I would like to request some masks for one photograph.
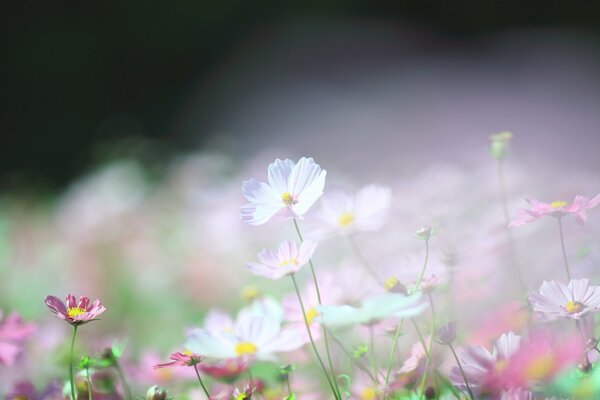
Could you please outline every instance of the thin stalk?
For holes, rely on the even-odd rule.
[[[194,369],[198,380],[204,392],[209,400],[210,400],[210,396],[209,392],[207,388],[203,382],[199,373],[197,366],[197,364],[193,364]]]
[[[74,382],[74,374],[73,359],[74,345],[76,337],[78,325],[73,325],[73,333],[70,350],[69,363],[69,377],[70,381],[71,399],[76,400],[76,396]]]
[[[374,332],[373,325],[369,325],[370,351],[370,355],[373,371],[373,373],[375,377],[374,383],[377,384],[378,382],[377,377],[378,373],[377,362],[376,358],[375,347]]]
[[[389,383],[389,380],[393,364],[393,359],[397,349],[397,346],[399,338],[402,328],[404,320],[405,319],[402,319],[396,330],[393,341],[392,349],[388,360],[388,364],[385,379],[385,389]],[[386,396],[384,393],[384,399]],[[385,393],[387,393],[387,389],[386,391]]]
[[[413,290],[415,293],[418,289],[419,291],[419,286],[424,276],[426,268],[428,263],[429,255],[429,239],[425,239],[425,256],[423,266],[419,277],[417,281]]]
[[[449,346],[456,361],[467,388],[468,393],[471,399],[471,400],[475,400],[475,398],[469,384],[465,373],[458,357],[456,353],[452,344],[447,345]]]
[[[365,270],[377,283],[381,283],[380,277],[376,271],[368,261],[361,251],[353,237],[349,236],[348,240],[351,247],[356,256]]]
[[[87,368],[86,366],[87,387],[88,389],[88,400],[92,400],[92,392],[91,379],[88,366]]]
[[[121,385],[122,385],[125,392],[125,396],[126,400],[131,400],[132,396],[131,389],[127,381],[124,373],[117,359],[115,359],[114,366],[119,376],[119,380],[121,381]]]
[[[336,399],[341,400],[335,385],[334,384],[331,379],[323,361],[318,351],[314,341],[306,315],[304,304],[302,300],[298,286],[294,274],[290,275],[296,292],[303,316],[303,317],[311,345],[321,367],[322,368],[329,385]],[[335,381],[335,376],[333,378]]]
[[[322,323],[322,329],[324,342],[328,364],[332,379],[333,379],[333,385],[335,389],[337,398],[341,398],[341,396],[332,362],[331,354],[329,346],[329,342],[327,332],[325,327]],[[312,259],[309,259],[309,265],[315,287],[318,301],[319,305],[322,305],[322,300],[319,286],[317,277]],[[294,217],[293,221],[297,234],[301,242],[305,241],[304,240],[296,219]]]
[[[285,374],[286,378],[286,384],[288,392],[288,396],[290,396],[292,395],[292,391],[290,381],[289,372]]]
[[[359,361],[361,360],[356,360],[356,364],[355,360],[350,353],[336,336],[331,333],[330,334],[332,339],[339,347],[342,351],[343,354],[350,360],[351,364],[354,364],[360,369],[368,375],[371,380],[375,381],[376,379],[372,374],[372,372],[367,367],[363,365]]]
[[[427,354],[431,355],[434,331],[435,321],[435,311],[431,294],[432,293],[428,293],[430,307],[431,309],[431,317],[430,334],[428,346],[427,350]],[[423,398],[424,395],[425,385],[427,374],[427,369],[431,361],[431,357],[428,356],[425,363],[424,370],[421,382],[420,391],[420,398]]]
[[[562,222],[562,217],[557,217],[559,229],[562,250],[565,269],[567,277],[569,281],[571,280],[571,276],[566,250],[563,231]]]

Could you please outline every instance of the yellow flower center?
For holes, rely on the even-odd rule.
[[[182,354],[189,357],[193,356],[193,354],[190,350],[186,349],[187,350],[182,351]]]
[[[70,318],[73,318],[79,315],[86,313],[86,310],[82,308],[76,307],[72,307],[67,309],[67,313]]]
[[[288,265],[293,265],[298,266],[299,264],[296,258],[292,258],[292,259],[282,261],[279,265],[281,267],[290,266]]]
[[[235,400],[245,400],[247,397],[248,396],[244,393],[240,393],[235,396]]]
[[[319,314],[315,308],[313,307],[311,307],[306,313],[306,318],[309,325],[313,323],[312,322]]]
[[[564,201],[560,200],[562,201],[552,201],[554,202],[550,203],[550,207],[554,209],[557,209],[565,207],[568,205],[568,202]]]
[[[355,218],[353,213],[351,212],[343,212],[338,218],[338,224],[343,227],[345,227],[353,223]]]
[[[398,278],[394,276],[389,276],[384,282],[384,289],[385,287],[386,291],[390,291],[396,287],[400,282]]]
[[[257,350],[257,348],[253,343],[249,342],[238,342],[235,347],[235,351],[238,356],[246,355],[250,355],[254,354]]]
[[[499,360],[498,360],[495,365],[495,370],[496,372],[500,372],[504,371],[507,367],[508,365],[508,361],[503,359]]]
[[[288,192],[285,192],[281,194],[281,198],[285,206],[290,206],[296,204],[297,202],[294,198],[292,194]]]
[[[362,389],[360,393],[360,399],[363,400],[372,400],[376,398],[376,394],[377,394],[375,389],[371,387],[367,387],[363,389]]]
[[[577,313],[583,310],[584,306],[582,303],[574,301],[568,301],[565,306],[565,310],[569,313],[572,314]]]
[[[259,297],[260,293],[257,287],[255,286],[247,286],[242,289],[241,294],[242,299],[246,301],[246,302],[250,302]]]
[[[542,379],[546,377],[552,372],[554,365],[554,359],[551,354],[547,354],[536,358],[527,365],[524,373],[526,378],[530,380],[538,380]]]

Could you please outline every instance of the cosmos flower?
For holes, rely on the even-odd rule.
[[[6,319],[3,319],[2,311],[0,309],[0,365],[5,365],[9,366],[13,365],[21,351],[22,350],[23,342],[32,335],[36,328],[33,324],[28,324],[24,323],[19,315],[15,313],[10,314]]]
[[[577,280],[571,280],[568,285],[555,281],[543,281],[539,294],[535,292],[529,295],[529,301],[532,305],[534,311],[539,312],[550,318],[560,317],[578,320],[584,315],[589,312],[599,311],[600,305],[600,286],[590,286],[590,279],[581,279]]]
[[[237,358],[232,358],[207,362],[206,361],[199,365],[197,368],[205,374],[215,378],[229,378],[238,376],[247,370],[250,365],[249,359],[235,357]]]
[[[58,400],[63,398],[60,383],[57,381],[51,381],[41,392],[37,392],[35,387],[30,381],[21,381],[16,383],[6,395],[6,400]]]
[[[510,357],[518,350],[522,338],[511,331],[502,335],[496,342],[492,352],[481,346],[471,346],[466,348],[461,355],[461,363],[467,380],[472,390],[476,392],[483,393],[494,392],[503,389],[511,389],[510,385],[506,385],[506,381],[504,373],[507,368]],[[464,391],[466,390],[465,380],[458,366],[453,366],[449,375],[449,379],[452,384]]]
[[[102,305],[98,299],[90,304],[90,298],[83,296],[81,296],[78,303],[73,295],[68,294],[66,298],[66,304],[56,297],[54,296],[47,296],[45,303],[51,311],[56,317],[64,320],[72,325],[77,326],[87,323],[94,320],[107,309]]]
[[[172,353],[169,358],[172,362],[157,364],[154,367],[155,369],[160,368],[179,366],[193,366],[202,362],[204,358],[202,355],[195,354],[188,350],[184,350],[186,351]]]
[[[316,308],[320,315],[320,321],[329,327],[336,327],[360,324],[371,324],[387,318],[394,317],[398,318],[409,317],[418,315],[424,310],[426,305],[420,302],[420,294],[416,294],[408,296],[396,293],[383,293],[363,299],[359,308],[346,305],[337,306],[335,305],[323,305]]]
[[[348,236],[360,232],[377,231],[385,224],[392,197],[390,188],[377,185],[369,185],[361,189],[354,195],[339,189],[329,191],[323,196],[318,216],[319,226],[312,234],[321,237],[329,236],[336,233],[344,236]]]
[[[439,343],[447,345],[452,344],[456,338],[456,325],[454,321],[451,321],[446,324],[440,327],[437,332],[437,340]]]
[[[264,249],[257,254],[258,262],[247,263],[247,268],[255,274],[274,280],[295,273],[311,259],[316,248],[317,244],[309,240],[305,240],[299,246],[296,242],[284,241],[277,250]]]
[[[242,191],[249,203],[240,208],[241,219],[252,225],[262,225],[276,215],[286,218],[302,217],[322,194],[325,182],[326,172],[311,158],[302,157],[297,164],[288,159],[284,160],[276,159],[268,168],[268,183],[260,182],[254,179],[245,181],[242,186]]]
[[[235,321],[234,331],[230,333],[211,332],[201,328],[190,331],[187,339],[186,348],[195,353],[220,359],[226,359],[239,357],[244,358],[270,360],[274,358],[275,353],[286,352],[298,349],[307,342],[302,330],[288,327],[282,328],[280,320],[266,316],[248,316]]]
[[[573,214],[577,222],[583,225],[587,218],[587,210],[596,207],[600,202],[600,194],[590,200],[586,196],[577,195],[571,203],[561,200],[555,201],[548,203],[541,202],[535,199],[527,198],[526,200],[531,206],[529,210],[524,209],[520,210],[517,218],[509,224],[509,228],[521,226],[535,221],[545,216],[552,216],[558,218],[562,217],[566,215]]]

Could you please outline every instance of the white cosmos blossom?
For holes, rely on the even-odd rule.
[[[359,232],[377,231],[385,224],[391,203],[392,194],[389,187],[377,185],[367,185],[354,194],[338,189],[329,190],[323,197],[321,201],[321,207],[318,216],[320,226],[312,232],[315,237],[328,236],[336,233],[347,236]]]
[[[317,307],[320,315],[320,321],[324,324],[330,327],[336,327],[360,324],[372,324],[384,319],[393,317],[400,318],[416,316],[422,312],[427,306],[420,301],[421,294],[418,293],[408,296],[402,294],[390,293],[384,293],[373,296],[364,299],[358,308],[347,305],[338,306],[334,305],[325,305]]]
[[[268,166],[268,183],[260,182],[254,179],[246,180],[242,186],[242,191],[249,203],[240,208],[241,218],[246,222],[253,225],[260,225],[265,223],[275,215],[288,218],[302,217],[322,194],[325,182],[326,172],[311,158],[302,157],[296,164],[290,159],[283,160],[277,159]]]

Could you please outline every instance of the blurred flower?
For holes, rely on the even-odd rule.
[[[442,344],[447,345],[451,344],[456,338],[456,325],[454,321],[450,321],[445,325],[439,328],[437,334],[437,341]]]
[[[587,218],[587,210],[596,207],[600,202],[600,194],[590,200],[586,196],[577,195],[572,203],[560,200],[549,203],[544,203],[535,199],[527,198],[527,202],[532,206],[529,210],[520,209],[517,218],[509,224],[509,227],[516,227],[531,223],[545,216],[551,216],[559,218],[569,214],[573,214],[577,222],[583,225]]]
[[[440,283],[440,279],[434,274],[433,274],[421,280],[418,287],[416,287],[417,281],[413,282],[408,288],[408,293],[414,293],[419,290],[426,294],[432,292]]]
[[[378,185],[369,185],[359,190],[356,194],[352,195],[345,191],[338,189],[330,190],[323,196],[318,216],[319,227],[312,233],[321,237],[337,233],[346,236],[359,232],[377,231],[385,224],[392,197],[390,188]]]
[[[564,317],[578,320],[584,315],[589,312],[600,310],[600,286],[590,286],[590,279],[580,279],[578,280],[571,280],[568,285],[555,281],[544,281],[540,289],[540,293],[530,293],[529,299],[534,311],[543,313],[546,317]]]
[[[6,319],[3,319],[2,311],[0,309],[0,365],[5,365],[9,366],[13,365],[21,351],[25,340],[31,336],[36,329],[35,325],[24,323],[19,315],[15,313],[10,314]]]
[[[492,156],[498,159],[501,159],[505,157],[507,153],[508,145],[513,136],[512,132],[508,131],[503,131],[491,135],[490,138],[491,142],[491,146],[490,151],[491,149]]]
[[[322,323],[330,327],[335,327],[352,325],[357,324],[370,324],[386,318],[394,317],[399,318],[414,316],[419,314],[425,309],[425,305],[420,302],[420,295],[418,294],[407,296],[395,293],[384,293],[363,299],[359,308],[346,305],[337,306],[333,305],[323,305],[317,308],[321,315],[320,319]]]
[[[146,400],[166,400],[167,398],[167,391],[161,387],[157,385],[154,385],[148,389],[146,393]]]
[[[280,320],[267,316],[246,316],[237,320],[233,332],[229,333],[212,332],[205,329],[196,329],[189,332],[186,347],[195,353],[214,358],[225,359],[238,357],[264,359],[273,359],[275,353],[291,351],[302,347],[306,342],[305,336],[301,330],[288,327],[282,329]]]
[[[296,242],[284,241],[277,250],[263,249],[257,256],[259,262],[248,263],[247,268],[255,274],[266,277],[270,279],[279,279],[284,276],[292,274],[296,272],[310,260],[316,248],[317,244],[309,240],[305,240],[299,246]]]
[[[395,276],[391,276],[386,279],[385,280],[383,285],[385,290],[388,292],[404,294],[404,295],[408,294],[408,290],[406,286],[400,282],[400,280]]]
[[[242,389],[236,388],[233,393],[233,400],[251,400],[253,395],[256,388],[251,384],[246,384]]]
[[[50,382],[39,394],[32,383],[28,381],[22,381],[15,384],[6,395],[6,400],[62,400],[62,392],[60,383],[57,381]]]
[[[237,377],[248,369],[249,365],[249,360],[242,358],[228,358],[230,359],[219,360],[201,363],[198,367],[200,371],[214,378],[226,378]]]
[[[45,303],[51,311],[57,317],[64,320],[70,324],[76,326],[87,323],[96,319],[96,317],[103,313],[106,309],[97,298],[91,305],[89,297],[81,296],[78,304],[75,297],[70,294],[68,294],[66,298],[66,304],[56,297],[52,296],[47,296]]]
[[[256,225],[264,224],[275,215],[288,218],[302,217],[322,194],[325,182],[326,172],[311,158],[302,157],[296,165],[291,159],[282,160],[276,159],[268,168],[268,184],[252,179],[244,182],[242,188],[243,194],[250,203],[240,207],[240,214],[242,219],[249,224]]]
[[[192,353],[191,351],[185,350],[186,351],[172,353],[169,358],[172,362],[158,364],[154,366],[155,369],[160,368],[179,366],[193,366],[202,362],[204,358],[203,356]]]
[[[415,375],[419,375],[422,373],[425,366],[426,356],[426,350],[421,341],[419,339],[411,348],[410,355],[404,362],[398,373],[403,374],[407,374],[415,372],[414,376]],[[423,338],[424,342],[427,343],[429,342],[430,338],[429,336]]]

